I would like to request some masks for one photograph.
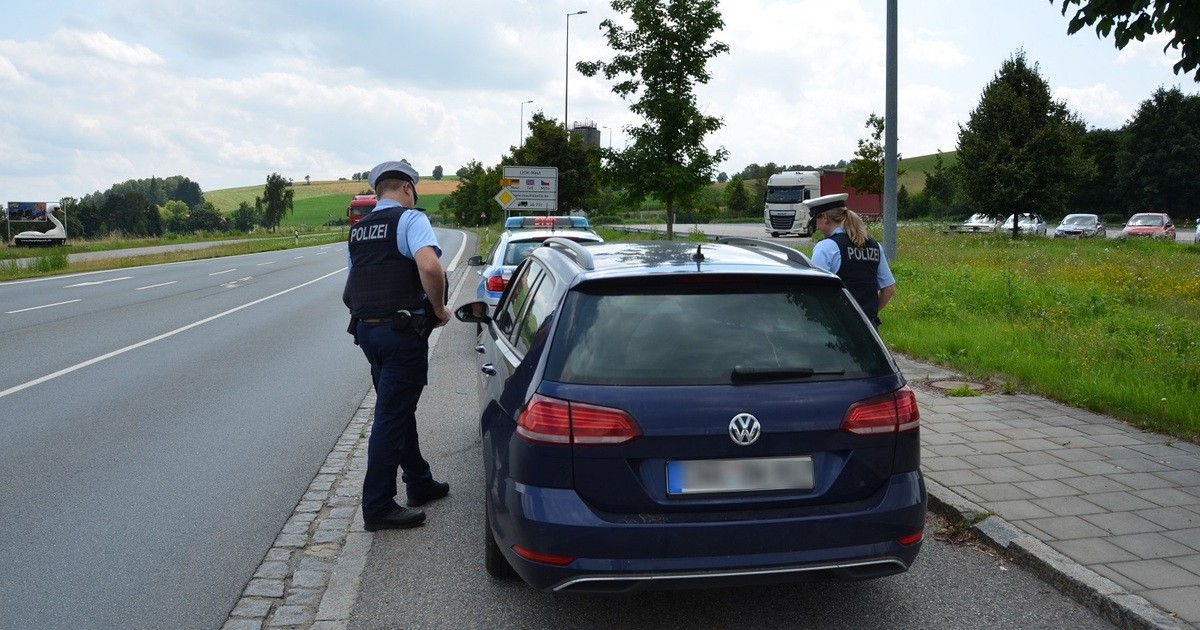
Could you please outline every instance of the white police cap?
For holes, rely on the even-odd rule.
[[[389,179],[400,179],[408,181],[415,185],[419,178],[417,171],[409,164],[403,161],[388,161],[375,166],[370,172],[368,176],[368,182],[372,189],[377,188],[377,184],[381,181]]]
[[[809,208],[810,216],[815,217],[826,211],[833,210],[846,207],[845,202],[848,198],[848,193],[840,193],[836,194],[826,195],[805,201],[804,204]]]

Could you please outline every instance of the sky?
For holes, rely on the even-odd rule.
[[[603,145],[620,149],[628,140],[623,128],[640,122],[602,76],[588,79],[574,70],[575,61],[611,59],[600,25],[605,19],[623,20],[603,0],[44,0],[9,4],[0,31],[0,201],[50,201],[102,191],[130,179],[184,175],[208,190],[263,184],[272,172],[298,181],[348,178],[386,160],[406,158],[424,177],[440,164],[448,175],[474,159],[490,167],[517,145],[531,114],[596,124]],[[730,152],[719,170],[733,175],[750,163],[825,164],[852,158],[870,113],[885,113],[886,0],[724,0],[719,4],[725,26],[715,37],[731,51],[710,61],[711,81],[695,89],[699,107],[725,124],[705,142]],[[959,130],[1004,61],[1022,50],[1055,94],[1091,128],[1120,128],[1160,86],[1200,94],[1193,77],[1172,73],[1178,52],[1163,52],[1166,35],[1120,49],[1090,30],[1067,36],[1068,19],[1051,0],[904,0],[898,3],[898,148],[902,158],[955,150]]]

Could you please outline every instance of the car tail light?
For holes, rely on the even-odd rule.
[[[915,394],[906,386],[895,392],[854,403],[847,411],[842,423],[842,429],[851,433],[862,435],[885,434],[911,431],[919,428],[919,410],[916,403]]]
[[[575,561],[574,557],[542,553],[533,551],[525,548],[519,545],[514,545],[512,548],[517,555],[531,561],[558,566],[565,566]]]
[[[924,534],[922,530],[901,538],[897,541],[904,546],[910,546],[923,540]]]
[[[486,289],[490,292],[503,292],[508,282],[503,276],[498,274],[496,275],[489,276],[486,283]]]
[[[625,443],[641,436],[640,428],[629,414],[619,409],[557,399],[535,394],[518,419],[517,434],[532,442],[555,444],[604,445]]]

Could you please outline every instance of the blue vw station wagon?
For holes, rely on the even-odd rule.
[[[549,592],[619,594],[648,589],[695,588],[822,578],[862,580],[902,573],[914,563],[922,544],[927,495],[919,464],[919,414],[914,395],[878,335],[836,276],[812,267],[803,253],[757,239],[729,238],[713,243],[656,242],[584,244],[550,237],[516,270],[493,313],[482,301],[464,305],[455,312],[459,320],[483,325],[479,340],[482,454],[486,489],[485,568],[495,578],[518,575],[534,588]]]

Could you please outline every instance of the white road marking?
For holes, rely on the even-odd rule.
[[[208,275],[211,276],[220,275],[228,273],[234,272],[238,269],[234,268],[233,268],[224,271],[211,273]]]
[[[36,310],[62,305],[68,304],[81,301],[81,299],[70,300],[56,303],[39,306],[5,312],[7,314],[13,314]]]
[[[292,287],[233,308],[162,334],[88,360],[16,386],[0,391],[0,399],[23,390],[84,368],[175,335],[247,308],[307,286],[346,271],[344,267],[336,271]]]
[[[134,289],[137,291],[165,286],[177,283],[177,281],[169,281],[171,282],[166,282],[147,286],[141,287]]]
[[[131,279],[131,276],[127,276],[123,277],[115,278],[90,282],[79,283],[65,286],[64,288],[71,288],[104,284],[106,283],[124,280]]]
[[[270,261],[268,262],[258,263],[257,266],[263,266],[276,264],[276,261]]]

